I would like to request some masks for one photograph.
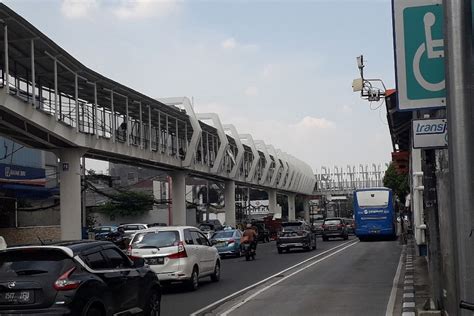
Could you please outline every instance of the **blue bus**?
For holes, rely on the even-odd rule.
[[[394,208],[393,193],[391,189],[381,187],[383,188],[371,188],[355,190],[353,199],[354,205],[355,229],[355,234],[361,241],[372,237],[381,237],[395,239],[396,237],[396,216]]]

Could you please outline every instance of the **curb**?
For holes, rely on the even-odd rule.
[[[413,240],[409,240],[406,250],[405,257],[405,272],[403,288],[402,309],[402,316],[415,316],[416,314],[415,300],[414,277],[414,268],[413,259],[415,251],[414,250]]]

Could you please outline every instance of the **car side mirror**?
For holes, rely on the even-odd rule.
[[[135,257],[133,259],[133,266],[136,268],[140,268],[144,267],[145,264],[145,260],[143,258]]]

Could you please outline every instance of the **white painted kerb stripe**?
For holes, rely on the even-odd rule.
[[[390,316],[393,315],[394,308],[397,294],[398,286],[398,285],[400,281],[401,268],[403,263],[403,258],[404,254],[403,250],[400,255],[400,257],[396,273],[393,280],[391,293],[389,299],[386,310],[386,316]]]
[[[351,240],[329,249],[321,253],[304,260],[304,261],[298,263],[272,275],[262,280],[247,287],[225,297],[215,302],[204,307],[197,311],[193,312],[190,316],[195,316],[228,300],[235,296],[236,296],[252,288],[264,283],[273,278],[288,271],[297,267],[305,263],[323,255],[331,251],[353,242],[353,240]]]
[[[219,315],[226,316],[230,313],[246,303],[267,290],[274,286],[295,275],[320,262],[325,260],[346,249],[353,246],[359,242],[357,241],[342,248],[322,258],[307,265],[288,275],[271,284],[268,285],[246,298],[242,301],[237,304],[236,304],[224,312]]]

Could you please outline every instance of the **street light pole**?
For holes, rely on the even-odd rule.
[[[451,187],[451,221],[455,224],[453,229],[457,286],[456,301],[458,306],[461,301],[474,301],[474,238],[470,238],[473,220],[471,213],[474,204],[473,171],[472,162],[474,157],[473,150],[472,134],[473,130],[472,119],[473,114],[470,97],[472,90],[471,86],[472,32],[471,1],[459,0],[443,0],[444,10],[445,57],[447,101],[447,112],[449,143],[448,147],[449,155],[449,167]],[[453,314],[462,315],[471,315],[465,310],[459,310]]]

